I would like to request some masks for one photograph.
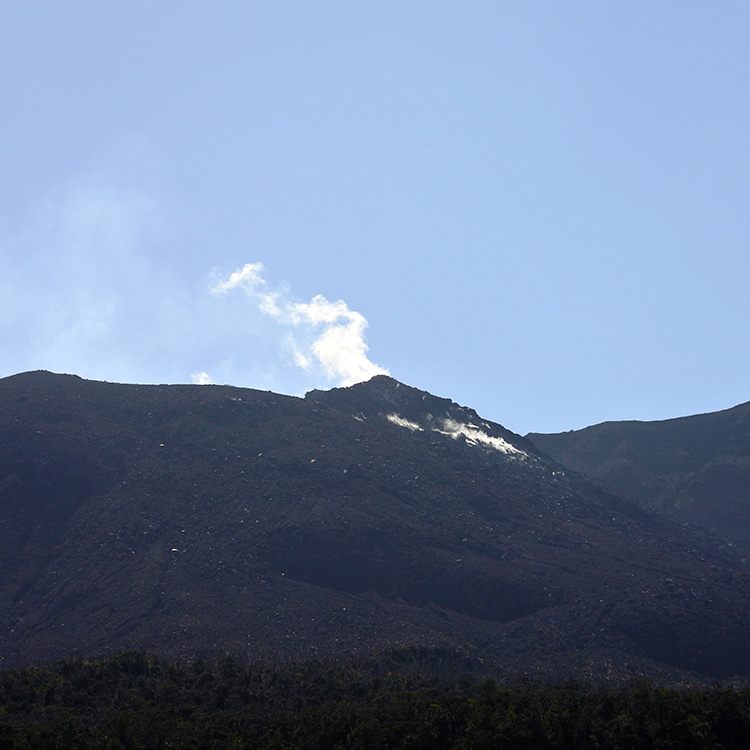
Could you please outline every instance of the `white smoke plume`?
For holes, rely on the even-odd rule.
[[[348,386],[368,379],[378,374],[390,374],[387,370],[370,361],[367,356],[368,347],[365,341],[365,331],[368,325],[367,321],[361,313],[351,310],[343,300],[331,302],[321,295],[316,295],[307,303],[290,302],[285,299],[286,291],[272,290],[262,275],[264,268],[262,263],[248,263],[233,273],[227,279],[218,281],[211,288],[212,293],[220,295],[239,288],[255,303],[260,311],[276,320],[280,324],[292,328],[286,338],[286,344],[292,354],[295,364],[303,369],[308,370],[317,362],[323,369],[327,377],[338,382],[342,386]]]

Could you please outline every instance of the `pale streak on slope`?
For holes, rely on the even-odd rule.
[[[429,427],[431,431],[448,436],[454,439],[462,437],[471,445],[482,445],[516,458],[527,458],[528,454],[514,446],[502,438],[492,436],[480,429],[476,425],[462,423],[450,418],[442,419],[442,430],[438,427]],[[426,430],[425,428],[417,423],[406,419],[397,414],[393,413],[385,416],[388,421],[398,426],[408,429],[413,432]]]
[[[419,425],[419,424],[403,418],[398,415],[394,414],[390,414],[386,416],[387,420],[397,425],[408,429],[413,432],[418,431],[424,431],[424,428]]]

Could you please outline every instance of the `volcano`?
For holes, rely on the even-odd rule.
[[[184,661],[230,655],[264,663],[308,659],[341,660],[398,650],[440,647],[460,653],[494,674],[516,678],[618,681],[639,677],[684,684],[750,678],[750,584],[742,549],[653,513],[549,458],[531,442],[457,404],[383,376],[346,388],[310,392],[303,398],[228,386],[129,385],[88,381],[71,375],[31,372],[0,379],[0,664],[8,668],[73,657],[93,658],[132,648]]]

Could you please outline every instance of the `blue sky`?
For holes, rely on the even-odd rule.
[[[518,432],[566,430],[610,419],[659,419],[725,408],[750,399],[750,147],[750,3],[728,2],[402,2],[54,1],[4,0],[0,13],[0,376],[38,368],[126,383],[214,381],[294,394],[338,385],[384,370],[404,382],[453,399]]]

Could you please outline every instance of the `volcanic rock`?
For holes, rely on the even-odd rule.
[[[344,659],[406,648],[441,647],[464,653],[493,673],[508,677],[569,678],[619,681],[639,676],[680,683],[750,678],[750,581],[735,551],[656,515],[553,461],[524,439],[454,403],[382,376],[349,388],[310,392],[304,399],[229,386],[167,386],[111,384],[34,371],[0,380],[0,666],[9,667],[137,649],[184,660],[230,655],[268,663],[294,659]]]

